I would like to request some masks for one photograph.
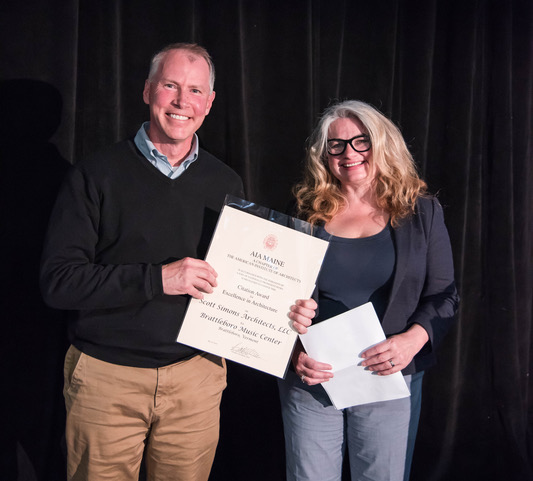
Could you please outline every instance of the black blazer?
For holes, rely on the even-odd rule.
[[[383,318],[382,325],[387,336],[403,332],[416,322],[425,328],[429,336],[429,341],[408,366],[402,370],[402,374],[411,374],[428,368],[436,362],[435,350],[452,324],[457,310],[459,299],[455,285],[453,263],[450,241],[444,222],[442,207],[435,197],[418,199],[414,215],[402,220],[399,226],[394,229],[396,252],[396,267],[388,305]]]

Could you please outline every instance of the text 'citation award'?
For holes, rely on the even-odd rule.
[[[257,216],[226,204],[220,216],[205,260],[217,271],[217,286],[212,294],[205,294],[203,300],[191,299],[185,318],[177,339],[179,342],[282,378],[286,372],[297,335],[288,316],[291,306],[299,299],[306,299],[311,296],[329,242],[290,227]]]

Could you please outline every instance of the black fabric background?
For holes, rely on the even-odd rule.
[[[59,180],[68,162],[133,133],[149,115],[141,96],[151,54],[169,42],[194,40],[209,49],[217,69],[215,105],[200,132],[203,146],[242,174],[248,199],[281,210],[290,198],[290,187],[300,176],[305,141],[319,114],[332,100],[352,98],[371,102],[399,124],[425,179],[443,203],[454,252],[456,275],[462,300],[458,321],[440,349],[440,363],[425,376],[421,422],[411,480],[533,480],[532,435],[532,398],[533,186],[533,2],[526,0],[383,0],[379,1],[339,0],[91,0],[4,0],[0,5],[0,110],[1,285],[3,418],[0,479],[64,480],[62,361],[67,346],[65,314],[44,307],[36,283],[42,237]],[[275,378],[230,363],[229,385],[222,400],[221,440],[210,480],[284,480],[283,439]]]

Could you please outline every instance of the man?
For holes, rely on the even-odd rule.
[[[65,359],[66,436],[68,452],[67,471],[69,480],[137,480],[144,451],[148,480],[208,480],[219,433],[219,403],[227,380],[224,360],[175,342],[190,296],[200,298],[217,287],[216,272],[203,259],[226,193],[243,196],[242,181],[234,171],[199,147],[196,132],[214,103],[214,67],[206,50],[194,44],[172,44],[154,56],[142,96],[150,109],[150,121],[142,125],[134,139],[123,141],[73,166],[60,192],[50,221],[41,268],[41,286],[44,298],[51,306],[76,312],[70,326],[71,345]],[[314,315],[307,301],[293,307],[291,318]]]

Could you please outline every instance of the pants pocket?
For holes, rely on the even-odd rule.
[[[68,394],[79,389],[82,383],[83,376],[84,354],[71,344],[66,354],[64,365],[64,386],[63,393],[66,399]]]

